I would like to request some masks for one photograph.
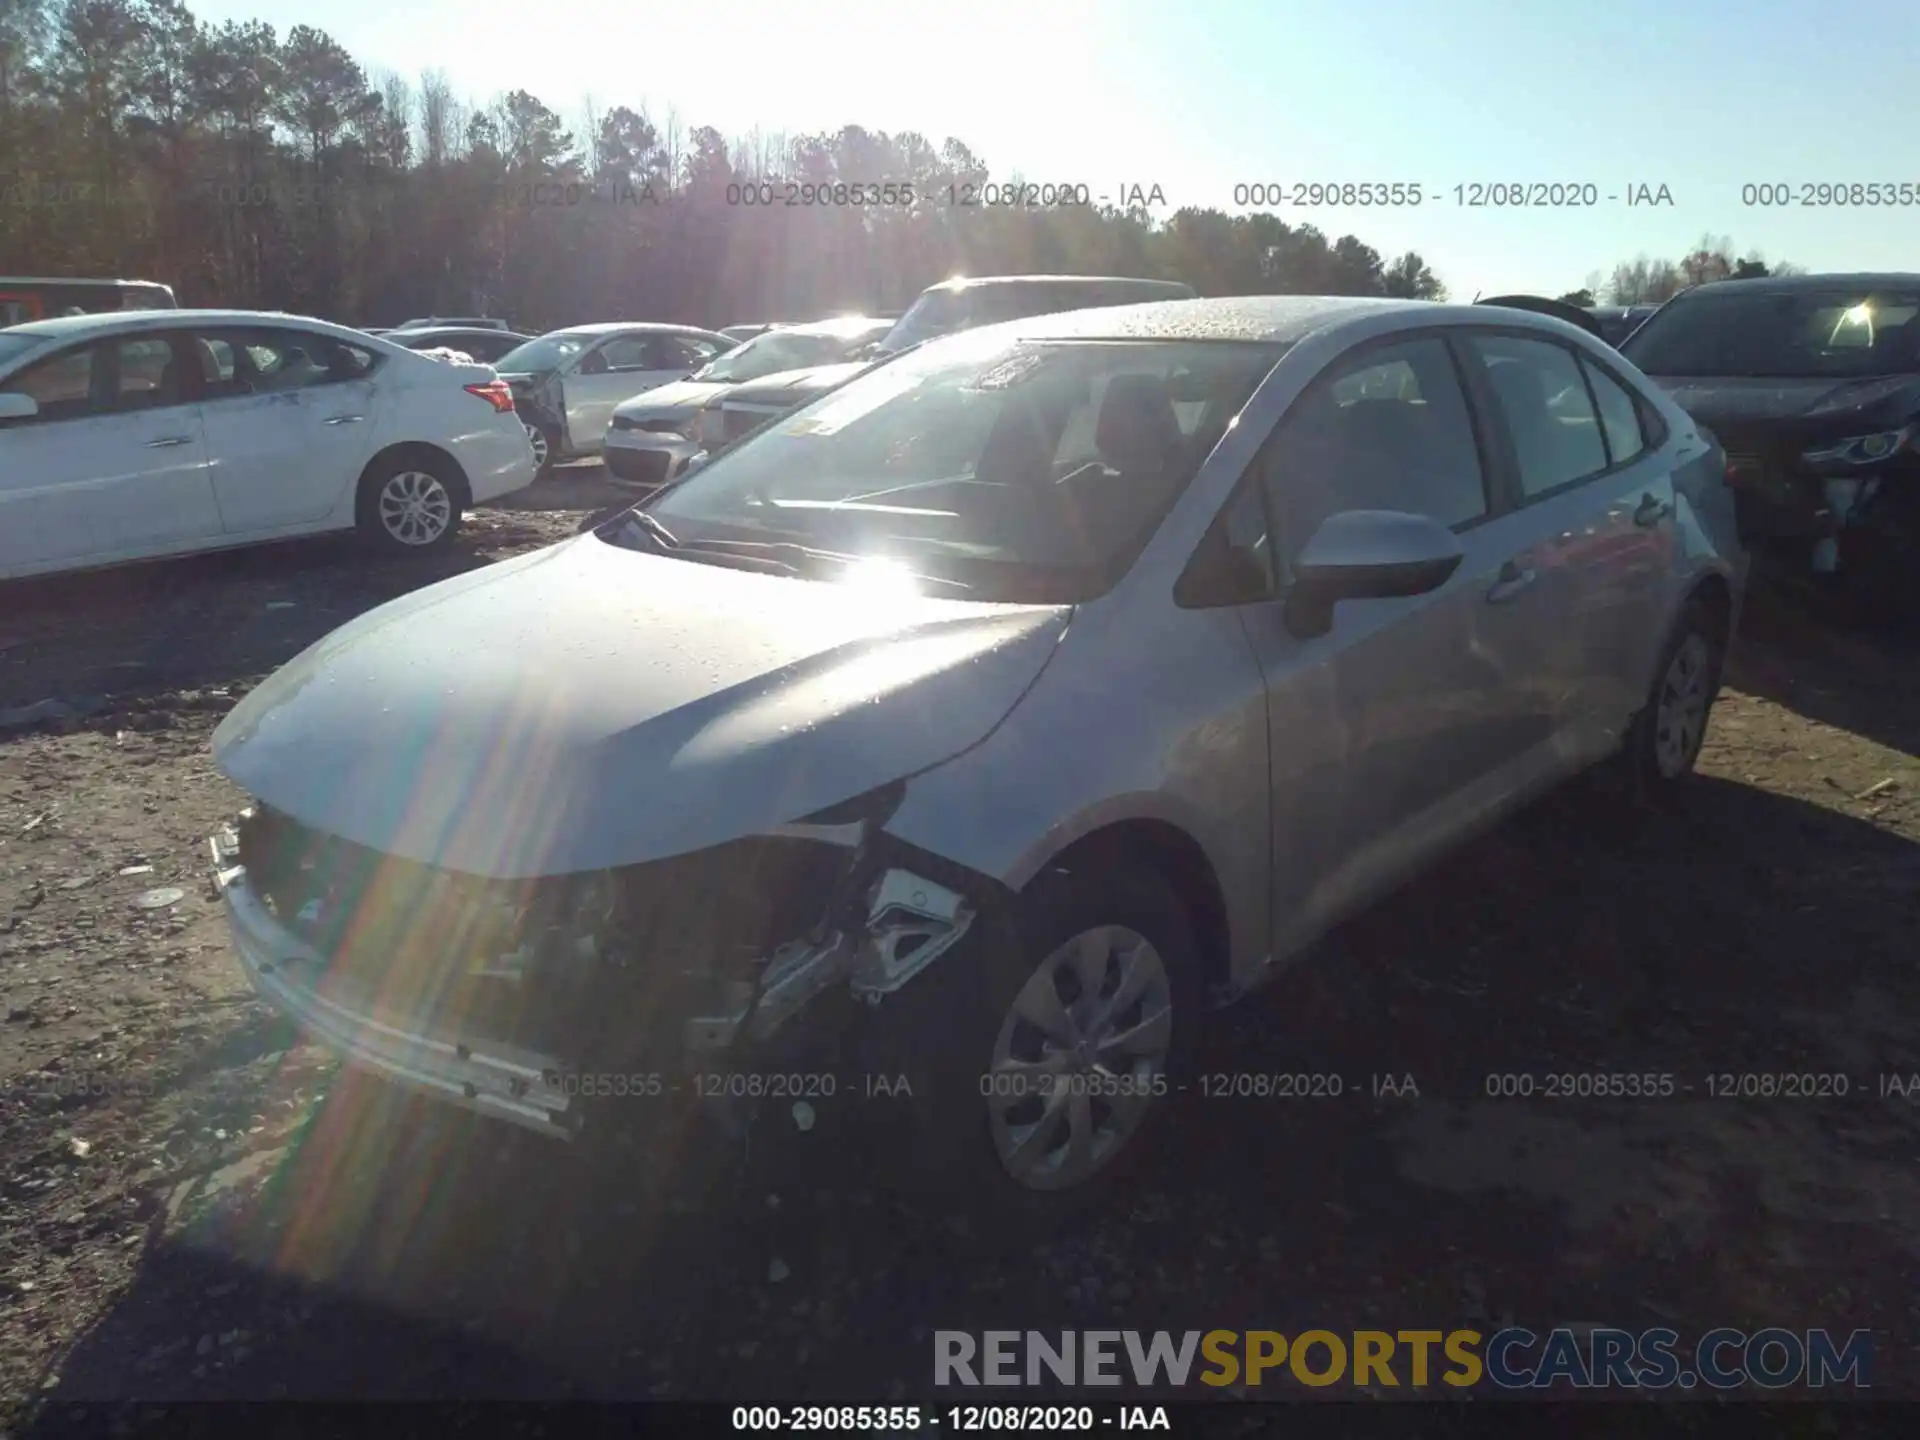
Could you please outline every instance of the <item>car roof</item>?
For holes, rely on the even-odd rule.
[[[1150,277],[1069,274],[1022,274],[976,277],[955,277],[926,287],[933,290],[1021,284],[1103,284],[1120,283],[1162,286],[1180,286],[1187,282]]]
[[[161,309],[130,311],[113,311],[38,320],[13,327],[6,333],[31,335],[50,340],[79,340],[91,335],[121,330],[156,328],[178,328],[195,325],[251,325],[292,324],[317,329],[344,339],[373,338],[364,332],[313,317],[273,311],[209,309]]]
[[[1131,340],[1293,343],[1315,332],[1383,315],[1400,314],[1420,323],[1535,328],[1558,333],[1576,329],[1591,336],[1592,330],[1533,310],[1395,298],[1287,295],[1204,298],[1074,310],[1021,319],[961,332],[961,336],[993,335],[1012,340]],[[931,345],[952,343],[957,337],[950,336],[926,342]]]
[[[843,316],[825,320],[773,327],[782,335],[821,336],[843,337],[857,335],[863,332],[884,330],[892,325],[892,321],[866,316]]]
[[[1438,307],[1434,302],[1366,297],[1286,295],[1175,300],[1068,311],[1016,320],[963,333],[978,334],[987,329],[1022,339],[1140,339],[1288,343],[1335,322],[1399,309],[1422,314],[1441,308],[1458,309],[1461,319],[1488,324],[1485,307]]]
[[[533,338],[515,331],[481,326],[460,325],[428,326],[397,329],[387,333],[404,334],[410,338],[445,335],[466,335],[493,338],[512,338],[522,340]]]
[[[1715,294],[1737,292],[1742,294],[1765,293],[1775,294],[1854,290],[1895,290],[1920,291],[1920,273],[1898,272],[1850,272],[1846,273],[1802,274],[1709,282],[1684,291],[1684,295]]]
[[[589,336],[609,334],[619,332],[638,332],[708,337],[718,334],[697,327],[653,322],[597,322],[563,328],[547,333],[558,335]]]

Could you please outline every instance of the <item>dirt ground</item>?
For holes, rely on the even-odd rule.
[[[296,1040],[243,985],[206,879],[205,837],[243,802],[208,762],[208,734],[246,688],[322,633],[404,590],[568,535],[607,495],[593,467],[564,471],[519,508],[479,511],[454,553],[435,565],[376,562],[331,541],[0,589],[0,1424],[41,1400],[593,1396],[809,1400],[925,1397],[935,1329],[1432,1327],[1574,1324],[1874,1329],[1878,1394],[1920,1396],[1914,1341],[1920,1252],[1920,677],[1911,640],[1842,635],[1760,596],[1736,652],[1687,813],[1625,840],[1578,789],[1541,805],[1333,938],[1323,957],[1224,1017],[1209,1042],[1208,1072],[1339,1072],[1349,1083],[1340,1100],[1182,1099],[1188,1114],[1126,1202],[1013,1259],[961,1258],[938,1228],[848,1175],[799,1174],[779,1191],[646,1204],[619,1179],[588,1183],[537,1139],[407,1101]],[[1487,1076],[1604,1071],[1672,1074],[1674,1096],[1634,1101],[1489,1098]],[[1713,1099],[1710,1076],[1785,1072],[1846,1076],[1846,1098]],[[1418,1095],[1373,1099],[1374,1074],[1413,1078]]]

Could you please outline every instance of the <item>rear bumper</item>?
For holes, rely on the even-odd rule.
[[[403,1086],[557,1139],[571,1140],[578,1131],[578,1106],[566,1082],[567,1069],[559,1059],[502,1045],[479,1036],[465,1037],[428,1032],[407,1017],[383,1014],[375,996],[331,982],[321,991],[326,959],[278,922],[248,884],[246,872],[237,862],[237,844],[230,832],[210,839],[216,884],[223,898],[240,966],[255,990],[307,1033],[356,1065]]]
[[[472,503],[483,504],[531,485],[538,469],[521,418],[515,414],[497,417],[501,423],[461,439],[452,447],[467,479]]]

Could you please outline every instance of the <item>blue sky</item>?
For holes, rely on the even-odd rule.
[[[1231,206],[1236,183],[1418,181],[1427,195],[1419,209],[1277,210],[1285,219],[1357,234],[1387,255],[1417,248],[1458,297],[1504,290],[1564,291],[1640,252],[1677,257],[1706,232],[1813,269],[1920,269],[1920,204],[1905,209],[1759,208],[1742,205],[1742,185],[1763,182],[1904,182],[1920,190],[1920,5],[1911,0],[1607,0],[1606,5],[1559,0],[1381,0],[1355,5],[1267,0],[837,0],[826,6],[771,0],[645,4],[630,0],[558,0],[511,13],[476,9],[464,0],[188,0],[202,19],[249,18],[326,28],[372,71],[444,68],[459,93],[477,99],[524,87],[574,121],[588,95],[602,108],[625,103],[734,134],[831,129],[846,123],[964,138],[999,174],[1088,185],[1096,195],[1158,184],[1168,203]],[[1479,181],[1593,183],[1603,198],[1598,209],[1463,210],[1451,188]],[[1669,187],[1673,206],[1649,209],[1604,200],[1638,185]],[[528,17],[551,16],[550,35]]]

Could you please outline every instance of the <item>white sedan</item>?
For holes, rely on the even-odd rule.
[[[245,311],[173,310],[79,316],[32,323],[0,331],[0,580],[351,529],[386,551],[417,554],[449,543],[465,509],[530,485],[538,468],[508,387],[487,365],[446,363],[349,328],[283,314]]]

